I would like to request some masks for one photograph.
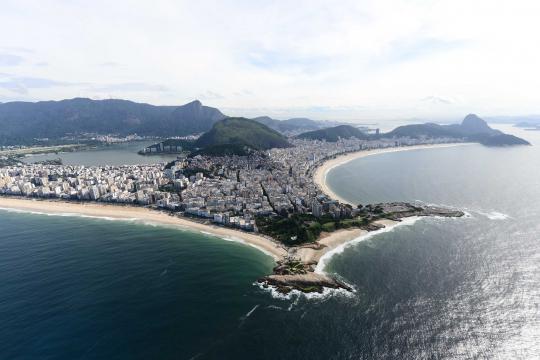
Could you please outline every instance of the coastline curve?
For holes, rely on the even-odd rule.
[[[313,173],[313,180],[320,190],[330,198],[355,207],[356,205],[336,194],[330,187],[327,182],[327,177],[330,171],[354,160],[370,156],[399,152],[417,150],[432,149],[454,147],[459,146],[474,145],[474,143],[469,143],[464,142],[460,143],[435,144],[423,145],[406,146],[368,150],[362,150],[346,154],[340,155],[322,162],[315,170]]]

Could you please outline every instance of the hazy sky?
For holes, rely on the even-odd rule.
[[[158,104],[181,104],[196,99],[221,109],[228,115],[271,115],[277,117],[308,116],[319,119],[349,119],[444,118],[461,117],[470,112],[487,115],[540,113],[540,1],[455,0],[293,1],[165,1],[136,1],[0,0],[0,101],[61,99],[74,97],[121,98]]]

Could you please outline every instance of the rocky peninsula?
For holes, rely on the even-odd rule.
[[[294,290],[308,293],[313,292],[322,293],[325,288],[353,291],[351,287],[343,282],[328,275],[317,271],[317,265],[322,256],[332,250],[354,239],[371,232],[395,226],[405,219],[416,217],[446,217],[450,218],[461,217],[465,214],[462,211],[432,206],[421,206],[403,202],[393,202],[368,205],[362,207],[361,217],[364,224],[352,229],[339,230],[333,233],[323,233],[316,242],[297,246],[291,246],[287,248],[287,255],[283,260],[279,260],[271,275],[260,278],[258,282],[264,287],[274,286],[281,294],[287,294]]]

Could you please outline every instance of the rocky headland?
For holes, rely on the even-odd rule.
[[[316,272],[316,267],[322,255],[354,239],[374,231],[397,225],[404,219],[416,217],[443,217],[456,218],[465,215],[462,211],[440,207],[419,205],[403,202],[369,204],[362,208],[362,218],[365,224],[353,229],[341,230],[334,233],[324,234],[315,242],[298,246],[287,247],[288,254],[283,260],[279,260],[273,270],[273,274],[261,278],[257,281],[264,287],[274,286],[281,294],[287,294],[294,290],[309,293],[315,292],[322,293],[325,288],[336,289],[353,290],[349,285],[325,273]]]

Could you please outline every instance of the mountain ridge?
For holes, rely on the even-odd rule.
[[[352,126],[348,125],[338,125],[338,126],[316,130],[303,133],[298,135],[297,138],[305,139],[318,140],[324,140],[330,142],[335,142],[342,138],[350,138],[354,137],[360,139],[367,139],[370,137],[358,129]]]
[[[0,103],[0,145],[11,145],[32,143],[33,139],[46,138],[57,140],[67,135],[77,135],[88,133],[126,135],[136,133],[143,136],[156,136],[161,137],[182,136],[205,132],[211,129],[214,123],[228,117],[218,109],[203,105],[198,99],[182,105],[155,105],[123,99],[113,99],[95,100],[83,97],[76,97],[71,99],[36,101],[38,102],[20,101]],[[293,118],[285,120],[278,120],[265,116],[252,119],[282,133],[297,133],[301,131],[320,129],[331,123],[302,118]]]
[[[456,139],[462,139],[465,141],[477,142],[487,146],[525,145],[530,145],[529,142],[516,136],[504,133],[489,126],[486,121],[474,114],[468,114],[460,124],[442,125],[431,123],[406,125],[400,126],[388,133],[379,136],[383,138],[396,138],[403,137],[418,138],[425,137],[429,138],[444,137]]]
[[[126,135],[136,133],[147,136],[181,136],[208,131],[215,122],[227,117],[217,109],[203,105],[200,101],[196,100],[180,106],[159,106],[119,99],[95,100],[87,98],[75,98],[56,101],[24,102],[12,102],[0,104],[0,144],[36,138],[52,138],[57,139],[70,134],[93,133]]]

